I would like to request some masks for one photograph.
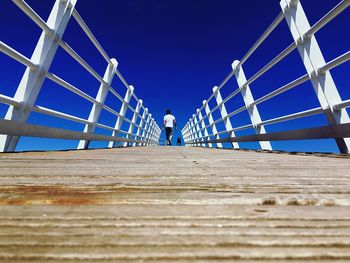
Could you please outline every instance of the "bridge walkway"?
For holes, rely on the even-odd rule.
[[[0,262],[85,262],[89,260],[96,262],[154,262],[191,261],[211,262],[220,260],[230,262],[314,262],[350,262],[350,162],[349,157],[302,155],[197,148],[193,147],[138,147],[132,148],[48,152],[0,153]]]

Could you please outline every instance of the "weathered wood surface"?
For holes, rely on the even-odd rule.
[[[160,262],[191,261],[210,262],[350,262],[350,159],[282,154],[181,147],[148,147],[105,150],[0,154],[0,262],[85,262],[89,260],[95,262]]]

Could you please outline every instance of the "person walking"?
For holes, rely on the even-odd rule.
[[[172,135],[174,127],[176,130],[176,121],[175,117],[171,114],[171,110],[166,110],[166,114],[164,117],[163,126],[163,130],[165,127],[166,137],[166,144],[171,146],[172,144],[171,139],[172,141]]]

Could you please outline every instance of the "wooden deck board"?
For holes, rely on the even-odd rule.
[[[350,159],[243,151],[235,151],[186,147],[148,147],[104,150],[21,153],[11,154],[0,154],[0,262],[84,262],[88,260],[96,262],[172,262],[176,261],[191,262],[195,261],[208,262],[257,262],[350,262]]]

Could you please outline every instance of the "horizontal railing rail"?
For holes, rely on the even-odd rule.
[[[123,138],[112,136],[108,136],[99,134],[95,134],[65,130],[65,129],[52,128],[40,125],[36,125],[6,120],[0,120],[0,134],[10,134],[14,136],[25,136],[45,138],[63,139],[76,140],[82,140],[80,139],[95,141],[104,141],[127,142],[133,142],[142,143],[142,140],[135,140]]]
[[[213,140],[206,141],[206,143],[215,143],[238,142],[244,142],[267,141],[294,140],[324,139],[350,137],[350,123],[340,124],[336,126],[330,126],[332,125],[297,130],[293,130],[278,132],[274,132],[266,134],[261,134],[249,135],[237,137],[231,137]]]
[[[267,150],[273,150],[270,141],[281,140],[294,140],[334,138],[341,153],[349,153],[350,149],[349,127],[350,119],[346,108],[350,108],[350,99],[342,100],[331,75],[330,70],[350,61],[350,50],[328,62],[325,61],[316,39],[315,34],[350,6],[350,0],[343,0],[312,26],[310,26],[307,17],[299,0],[281,0],[280,4],[282,11],[242,58],[233,62],[231,71],[219,85],[213,88],[213,93],[203,103],[192,116],[181,131],[185,144],[190,146],[223,147],[221,143],[231,143],[231,147],[240,148],[238,142],[259,142],[262,149]],[[320,106],[265,120],[261,119],[257,106],[266,102],[308,81],[310,81],[315,91]],[[299,51],[307,73],[284,85],[254,100],[249,84],[254,82],[297,49]],[[292,43],[248,79],[246,79],[243,68],[244,64],[284,20],[286,21],[293,39]],[[283,131],[275,133],[266,133],[265,126],[321,114],[325,115],[330,126],[314,127],[298,130]],[[246,110],[250,118],[250,123],[236,127],[232,127],[231,118]],[[239,86],[222,99],[221,90],[234,76]],[[238,94],[242,95],[244,105],[228,113],[226,107]],[[236,136],[235,132],[254,128],[256,135]],[[222,131],[216,128],[221,122],[225,128]],[[218,111],[221,117],[214,119],[213,114]],[[210,108],[209,103],[215,98],[214,106]],[[312,45],[312,53],[306,49]],[[228,136],[223,139],[219,136]]]
[[[87,149],[92,141],[109,141],[108,147],[116,147],[119,142],[123,146],[139,146],[158,145],[161,131],[151,114],[134,92],[134,88],[128,83],[117,68],[118,62],[109,56],[78,12],[75,7],[77,0],[56,0],[49,17],[46,23],[24,0],[11,0],[14,4],[38,26],[42,29],[42,33],[31,58],[27,57],[0,40],[0,51],[9,57],[24,65],[26,69],[14,97],[10,97],[0,93],[0,103],[9,106],[5,118],[0,121],[0,151],[15,151],[20,136],[41,137],[63,139],[79,140],[78,149]],[[62,111],[35,104],[45,79],[49,80],[92,104],[91,110],[88,118],[81,118]],[[61,77],[50,71],[50,66],[58,48],[61,48],[85,70],[100,83],[96,97],[91,96]],[[100,76],[91,65],[87,62],[62,38],[63,34],[72,18],[77,22],[79,26],[106,62],[107,66],[104,76]],[[31,112],[34,112],[85,125],[84,131],[80,132],[29,124],[27,122]],[[101,111],[106,111],[117,117],[114,126],[99,123]],[[127,92],[123,95],[119,94],[111,85],[114,77],[120,80]],[[107,106],[105,102],[110,93],[121,103],[120,109],[114,109],[114,106]],[[95,127],[112,132],[110,136],[95,133]],[[128,130],[122,130],[124,122],[128,125]],[[126,117],[129,111],[133,115],[132,119]],[[137,104],[134,108],[130,100],[135,100]]]

